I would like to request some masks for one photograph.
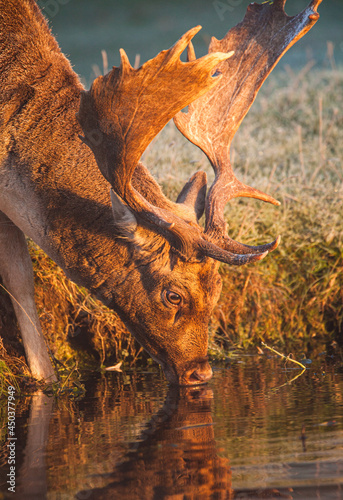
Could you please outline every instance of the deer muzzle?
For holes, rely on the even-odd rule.
[[[166,377],[169,382],[174,385],[185,386],[201,385],[207,383],[212,377],[213,373],[211,367],[208,362],[207,358],[201,358],[190,362],[184,367],[180,370],[176,370],[169,366],[162,366]]]

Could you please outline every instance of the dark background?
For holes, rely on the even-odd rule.
[[[140,54],[142,62],[152,57],[161,50],[168,48],[186,31],[199,23],[203,28],[194,41],[198,56],[207,52],[207,48],[211,35],[222,38],[228,30],[242,19],[249,2],[248,0],[172,0],[143,0],[38,0],[63,51],[71,60],[77,73],[81,75],[84,83],[88,86],[95,76],[93,66],[97,65],[102,70],[101,49],[106,50],[110,66],[119,64],[118,49],[124,47],[133,65],[136,54]],[[343,63],[343,0],[323,0],[318,10],[322,17],[313,29],[283,58],[280,67],[289,64],[296,68],[301,68],[310,59],[315,58],[318,68],[333,66],[327,55],[327,41],[333,42],[335,49],[334,55],[337,65]],[[289,15],[294,15],[307,6],[310,0],[287,0],[286,11]]]

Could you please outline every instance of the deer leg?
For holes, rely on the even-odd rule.
[[[4,285],[10,294],[20,328],[28,364],[32,374],[35,378],[55,381],[56,378],[53,367],[48,354],[36,308],[34,297],[33,269],[24,234],[21,230],[12,223],[4,213],[0,211],[0,272]]]

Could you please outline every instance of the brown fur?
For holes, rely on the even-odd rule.
[[[137,339],[164,368],[169,380],[180,383],[192,383],[191,374],[197,370],[206,380],[211,372],[206,360],[208,319],[219,295],[220,285],[217,273],[218,264],[208,258],[205,262],[186,263],[171,253],[169,242],[152,231],[139,226],[135,234],[124,237],[116,232],[110,203],[109,186],[100,173],[91,152],[78,138],[81,130],[76,118],[82,86],[51,34],[42,15],[33,0],[0,0],[0,184],[1,188],[0,210],[13,224],[36,242],[77,284],[87,287],[101,300],[117,312]],[[142,165],[135,170],[134,184],[150,201],[154,202],[154,193],[151,189],[156,183]],[[8,272],[1,267],[0,272],[7,286],[4,275],[12,273],[17,261],[10,267],[7,246],[8,232],[4,223],[0,228],[3,238],[0,252],[8,268]],[[165,289],[177,290],[183,297],[182,307],[177,307],[164,303],[162,296]],[[53,373],[47,359],[40,367],[33,358],[30,363],[31,371],[39,377],[49,377]],[[29,290],[19,289],[13,284],[9,289],[20,300]],[[42,347],[40,342],[32,348],[41,351]],[[31,271],[24,269],[25,275]]]

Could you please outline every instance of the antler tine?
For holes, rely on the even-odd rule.
[[[224,219],[224,209],[227,202],[232,198],[239,196],[252,197],[278,205],[278,201],[262,192],[245,185],[234,176],[230,161],[230,147],[232,140],[244,117],[250,108],[262,84],[285,52],[313,26],[319,17],[316,10],[322,0],[312,0],[308,7],[299,14],[292,17],[287,16],[284,10],[286,0],[276,0],[272,3],[257,4],[252,2],[248,7],[244,20],[234,28],[220,41],[213,37],[208,52],[218,51],[226,52],[234,50],[235,54],[231,59],[220,64],[216,70],[222,74],[222,78],[217,86],[191,104],[187,113],[178,113],[174,119],[176,126],[189,140],[202,149],[209,159],[215,172],[215,180],[210,189],[206,201],[206,218],[205,233],[209,239],[227,251],[240,254],[256,254],[273,250],[279,242],[279,238],[270,244],[257,247],[250,247],[234,241],[227,236],[227,225]],[[194,59],[194,49],[190,44],[188,52],[190,61]]]
[[[276,249],[279,245],[281,240],[281,236],[279,236],[272,242],[267,244],[255,246],[246,245],[241,243],[237,242],[226,235],[227,236],[223,239],[221,247],[227,251],[236,254],[246,255],[250,254],[253,255],[257,255],[261,254],[268,253]]]
[[[231,265],[239,266],[258,261],[262,260],[268,253],[268,251],[256,253],[257,254],[249,253],[244,254],[232,253],[229,251],[225,251],[221,248],[208,241],[203,240],[199,247],[199,251],[208,256],[223,263]]]
[[[188,61],[192,61],[196,60],[196,56],[194,46],[192,42],[193,41],[190,41],[187,47],[187,59]],[[233,56],[233,53],[232,54]]]
[[[165,198],[161,199],[157,206],[152,205],[135,190],[131,183],[132,176],[138,162],[149,143],[176,113],[217,84],[221,78],[212,76],[215,67],[231,55],[221,52],[214,52],[194,61],[183,63],[179,56],[201,27],[199,26],[188,31],[171,49],[161,52],[138,69],[132,68],[125,52],[121,50],[121,67],[115,67],[107,75],[98,77],[93,83],[90,90],[82,93],[79,112],[77,116],[84,132],[83,141],[92,149],[99,168],[114,190],[128,205],[140,219],[154,226],[175,238],[180,246],[190,248],[182,234],[185,230],[186,223],[171,212],[158,207],[166,206]]]
[[[173,58],[179,58],[183,52],[188,46],[191,42],[195,35],[200,31],[202,27],[199,25],[191,29],[182,36],[179,40],[170,50],[170,57]]]
[[[317,10],[320,4],[321,4],[323,0],[312,0],[312,1],[309,7],[313,10],[315,11],[313,12],[317,12]]]

